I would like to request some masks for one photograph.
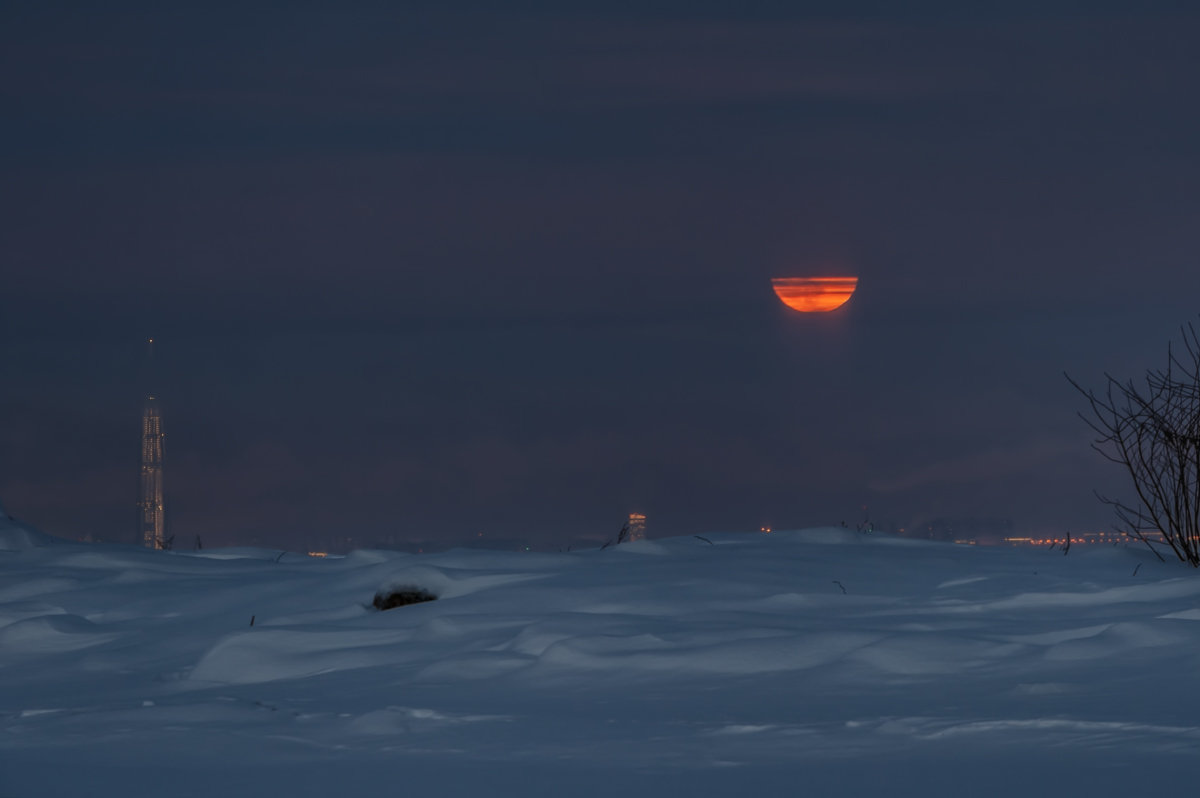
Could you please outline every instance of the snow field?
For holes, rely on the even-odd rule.
[[[1137,548],[1079,549],[1069,553],[951,546],[831,529],[643,541],[608,549],[555,554],[455,551],[425,555],[371,551],[323,560],[256,550],[178,553],[67,544],[0,527],[0,796],[149,794],[248,795],[266,788],[294,796],[372,793],[395,786],[465,795],[733,795],[749,789],[759,794],[1012,795],[1061,794],[1065,782],[1098,795],[1140,793],[1157,780],[1183,791],[1200,743],[1200,715],[1187,683],[1200,665],[1200,577]],[[379,613],[369,606],[375,591],[407,584],[433,591],[440,599]]]

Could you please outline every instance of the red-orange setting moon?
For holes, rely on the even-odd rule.
[[[771,282],[775,293],[786,306],[801,312],[826,312],[834,310],[846,303],[852,297],[857,285],[858,277],[804,277],[800,278],[773,278]]]

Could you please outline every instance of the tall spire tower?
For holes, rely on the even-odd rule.
[[[142,419],[141,487],[139,505],[139,540],[146,548],[163,549],[169,547],[166,535],[163,484],[163,450],[164,438],[161,411],[154,393],[147,393]],[[152,373],[153,353],[153,337],[148,342],[148,356]]]

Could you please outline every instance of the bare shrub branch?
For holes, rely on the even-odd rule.
[[[1103,393],[1083,388],[1068,375],[1067,380],[1088,400],[1090,412],[1078,414],[1098,436],[1091,446],[1105,458],[1123,467],[1130,477],[1137,500],[1134,504],[1096,494],[1115,511],[1119,530],[1146,543],[1162,560],[1152,543],[1158,535],[1180,560],[1200,568],[1200,339],[1193,325],[1182,328],[1183,352],[1169,345],[1166,368],[1147,370],[1144,386],[1131,380],[1122,382],[1106,373]]]

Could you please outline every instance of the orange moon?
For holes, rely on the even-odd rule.
[[[802,278],[775,278],[771,280],[774,291],[781,301],[790,308],[802,312],[824,312],[833,311],[847,302],[853,294],[857,285],[858,277],[804,277]]]

